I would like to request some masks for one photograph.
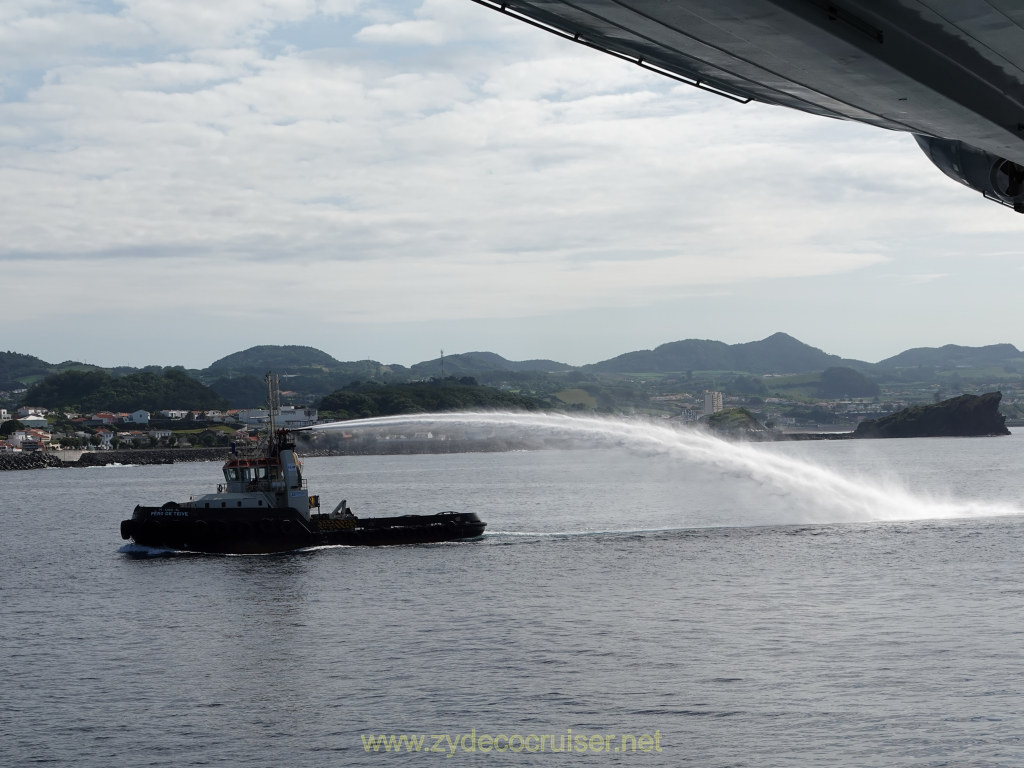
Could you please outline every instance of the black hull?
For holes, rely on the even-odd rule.
[[[315,515],[308,521],[293,510],[268,510],[269,516],[259,518],[210,514],[177,506],[151,507],[138,506],[131,519],[121,522],[121,537],[142,546],[163,549],[223,554],[269,554],[319,546],[341,545],[352,546],[381,546],[432,543],[465,540],[481,537],[486,526],[476,514],[448,512],[434,515],[412,515],[388,518],[351,518],[332,519],[325,515]]]

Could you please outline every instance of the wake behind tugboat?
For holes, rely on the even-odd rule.
[[[229,554],[267,554],[325,545],[375,546],[443,542],[481,537],[486,526],[475,513],[445,512],[433,515],[411,515],[383,518],[357,518],[342,500],[329,515],[320,512],[319,496],[309,495],[289,429],[276,429],[272,418],[278,405],[276,376],[267,374],[271,420],[265,445],[257,456],[230,459],[223,468],[225,482],[214,492],[183,503],[168,502],[158,507],[137,505],[131,519],[120,522],[121,537],[142,546],[188,551]]]

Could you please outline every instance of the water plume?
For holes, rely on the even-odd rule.
[[[417,426],[433,428],[490,427],[520,437],[565,445],[567,439],[582,447],[622,447],[692,462],[753,481],[776,496],[782,496],[788,506],[806,511],[789,522],[855,522],[961,518],[1021,514],[1024,510],[1009,505],[968,500],[939,499],[911,492],[900,480],[857,476],[770,449],[770,444],[725,440],[698,428],[680,428],[647,420],[541,413],[486,412],[468,413],[415,414],[372,418],[318,425],[313,430],[343,429],[349,431]]]

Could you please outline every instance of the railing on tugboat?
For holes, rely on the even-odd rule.
[[[286,491],[286,485],[284,480],[257,480],[249,481],[245,486],[245,492],[255,492],[262,491],[275,493]],[[221,483],[217,485],[217,493],[225,493],[229,492],[227,487],[228,483]],[[304,477],[299,483],[297,487],[303,490],[308,490],[307,482]]]

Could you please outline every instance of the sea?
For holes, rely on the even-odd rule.
[[[0,766],[260,766],[279,768],[416,765],[529,766],[566,765],[737,767],[1020,767],[1024,760],[1024,434],[993,438],[734,443],[637,422],[490,416],[478,417],[501,431],[574,432],[578,445],[518,452],[306,458],[305,478],[327,508],[343,498],[358,516],[474,510],[489,524],[484,537],[468,542],[386,548],[327,547],[273,556],[218,556],[145,550],[120,540],[119,525],[138,503],[157,504],[211,491],[221,476],[217,463],[0,472]]]

